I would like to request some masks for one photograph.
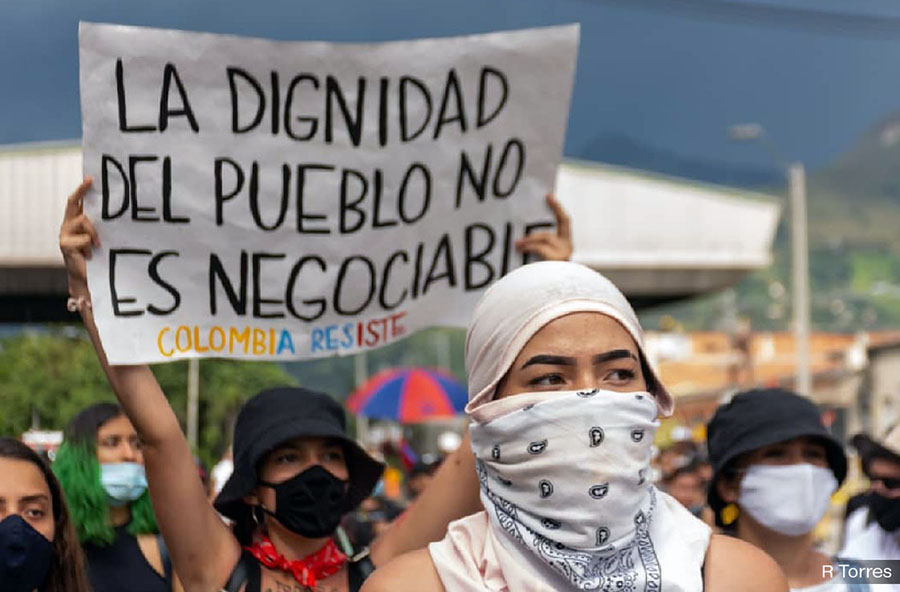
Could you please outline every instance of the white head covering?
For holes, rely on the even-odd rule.
[[[523,266],[495,283],[477,304],[467,336],[466,357],[470,400],[466,410],[472,419],[470,431],[485,511],[450,524],[446,538],[428,546],[432,561],[446,589],[467,592],[526,590],[538,592],[569,590],[661,590],[683,592],[702,590],[702,572],[711,530],[674,500],[645,480],[658,414],[671,415],[673,400],[647,363],[647,382],[655,404],[643,392],[573,391],[535,392],[494,400],[496,387],[531,337],[550,321],[575,312],[597,312],[613,318],[630,333],[646,363],[642,333],[637,318],[621,292],[603,276],[583,266],[566,262],[545,262]]]
[[[631,335],[651,376],[645,377],[662,416],[671,416],[674,405],[673,399],[647,361],[641,326],[632,308],[622,293],[604,276],[583,265],[569,262],[548,261],[535,263],[518,268],[492,285],[477,304],[467,333],[466,346],[466,362],[469,396],[466,412],[471,414],[473,410],[494,398],[496,386],[508,371],[515,359],[534,334],[551,321],[571,313],[584,312],[600,312],[618,321]]]

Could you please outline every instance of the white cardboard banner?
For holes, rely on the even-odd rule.
[[[513,248],[514,240],[531,231],[550,229],[554,220],[543,199],[551,191],[562,149],[578,43],[577,25],[459,37],[373,44],[274,41],[212,34],[84,23],[80,24],[80,81],[83,127],[84,172],[95,180],[84,206],[103,242],[87,265],[94,315],[110,363],[123,364],[209,356],[254,359],[300,359],[350,353],[384,345],[429,326],[464,326],[481,291],[523,261]]]

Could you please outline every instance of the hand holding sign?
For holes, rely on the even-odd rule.
[[[381,346],[429,326],[464,326],[481,291],[524,261],[525,252],[552,259],[566,259],[571,250],[567,218],[552,199],[558,233],[541,200],[554,181],[561,150],[577,46],[576,25],[457,38],[365,45],[278,42],[206,34],[82,23],[79,31],[85,175],[95,178],[85,209],[105,239],[86,267],[98,329],[112,364],[207,356],[265,359],[306,358],[350,353]]]
[[[537,255],[543,260],[562,261],[568,261],[571,257],[573,250],[569,217],[564,208],[552,194],[548,194],[545,200],[553,212],[556,224],[556,232],[543,231],[534,233],[517,240],[515,244],[517,251]]]
[[[59,238],[61,250],[68,274],[69,294],[74,298],[90,298],[87,282],[86,269],[86,260],[91,258],[93,248],[100,245],[99,238],[93,224],[83,212],[83,200],[92,183],[92,179],[87,177],[68,198],[63,221],[61,225]]]

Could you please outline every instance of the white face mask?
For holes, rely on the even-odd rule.
[[[836,478],[830,469],[803,463],[791,465],[752,465],[746,472],[741,482],[738,506],[765,527],[785,535],[796,536],[810,532],[822,518],[827,510],[832,496],[838,485]]]
[[[501,400],[487,405],[504,402],[507,412],[484,423],[472,423],[470,430],[485,508],[506,534],[569,579],[578,588],[587,590],[600,571],[599,564],[620,553],[624,559],[646,539],[656,500],[648,473],[654,435],[658,427],[656,402],[649,393],[625,393],[596,390],[524,394],[509,398],[531,403],[511,411],[509,401]]]

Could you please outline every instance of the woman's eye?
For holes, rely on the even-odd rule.
[[[825,458],[825,454],[822,450],[816,449],[810,449],[805,452],[806,457],[812,459],[820,460]]]
[[[785,452],[784,449],[778,448],[770,449],[764,452],[763,456],[766,458],[778,458],[784,456]]]
[[[619,382],[625,382],[633,380],[635,377],[635,371],[628,369],[619,369],[611,372],[607,375],[608,379]]]
[[[293,462],[297,460],[297,455],[294,453],[284,453],[276,456],[276,462],[282,463],[286,463]]]
[[[44,510],[33,508],[31,509],[26,509],[24,513],[26,518],[37,519],[42,518],[45,514]]]
[[[529,380],[528,384],[534,386],[546,386],[559,385],[564,383],[564,380],[562,376],[558,374],[545,374],[547,375],[542,375]]]
[[[331,451],[326,454],[326,459],[333,461],[339,461],[343,460],[343,453],[340,451]]]

